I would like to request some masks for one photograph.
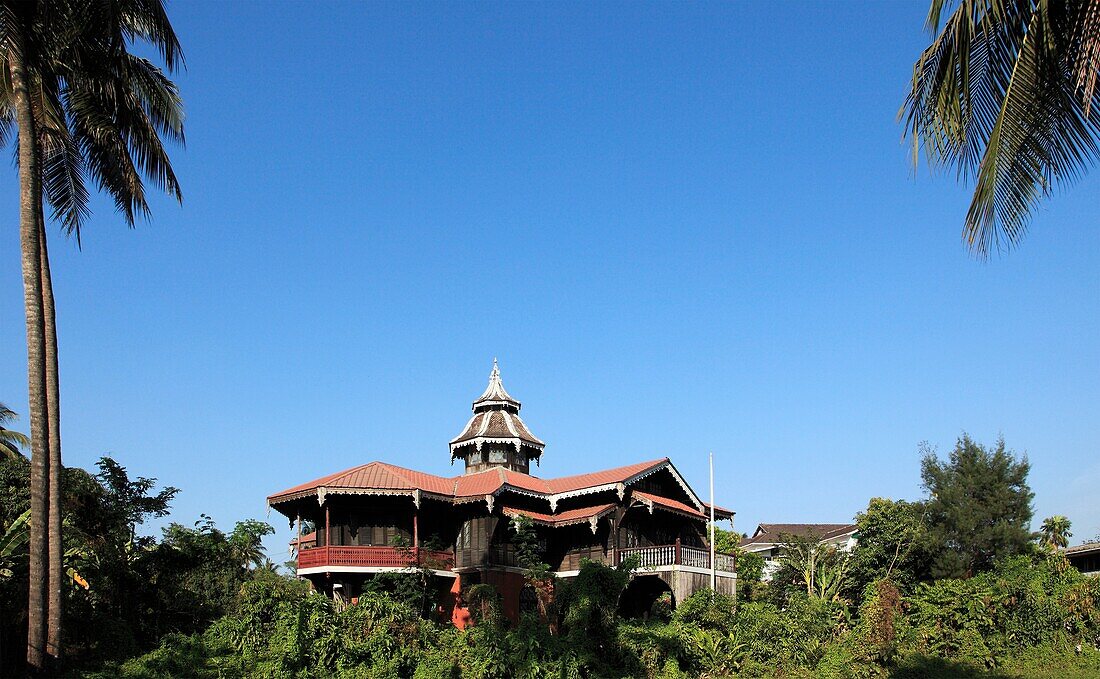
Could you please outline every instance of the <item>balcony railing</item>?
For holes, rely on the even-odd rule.
[[[680,565],[710,570],[710,557],[709,550],[699,548],[684,546],[678,541],[674,544],[632,548],[623,548],[618,551],[618,564],[630,556],[637,556],[639,560],[639,566],[643,568],[653,568],[661,566]],[[729,573],[735,572],[735,558],[732,554],[716,553],[715,558],[716,571]]]
[[[299,550],[298,569],[326,567],[369,567],[392,568],[428,567],[439,569],[449,569],[454,563],[454,554],[448,551],[436,551],[417,548],[404,548],[380,546],[323,546]]]

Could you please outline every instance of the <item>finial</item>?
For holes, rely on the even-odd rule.
[[[493,362],[493,368],[490,376],[491,378],[495,377],[499,377],[499,373],[498,362],[496,357],[494,357]]]

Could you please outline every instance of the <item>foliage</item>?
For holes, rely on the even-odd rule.
[[[524,514],[513,517],[510,526],[512,537],[512,542],[516,550],[517,563],[523,569],[526,582],[535,592],[539,614],[545,618],[549,615],[550,604],[555,590],[555,576],[549,565],[542,558],[537,534],[531,519]]]
[[[233,608],[242,584],[261,571],[250,567],[265,560],[259,540],[272,529],[260,521],[242,521],[227,535],[205,516],[192,528],[173,523],[166,527],[160,540],[137,531],[148,519],[166,515],[177,490],[171,487],[158,489],[155,478],[131,478],[126,468],[110,458],[102,458],[95,475],[75,467],[63,470],[64,558],[70,584],[64,589],[68,662],[76,665],[128,657],[157,646],[168,634],[190,635],[201,631]],[[9,546],[0,568],[12,574],[0,576],[0,632],[4,648],[14,647],[26,629],[27,574],[25,549],[16,538]],[[16,511],[28,511],[28,463],[23,457],[0,459],[0,535],[18,531]],[[14,673],[20,658],[6,655],[0,661],[0,676]],[[182,643],[167,655],[175,656],[193,647]]]
[[[852,551],[851,575],[849,597],[854,601],[860,601],[866,588],[874,582],[887,578],[905,590],[910,590],[918,581],[927,577],[932,556],[927,549],[928,542],[923,521],[924,505],[919,502],[895,501],[882,498],[872,498],[866,510],[856,515],[857,542]]]
[[[1028,553],[1031,548],[1032,493],[1026,479],[1029,469],[1027,459],[1017,461],[1001,439],[993,449],[987,449],[964,434],[958,441],[947,462],[940,461],[932,451],[926,449],[922,462],[922,483],[929,496],[925,503],[929,550],[935,555],[931,574],[939,579],[968,576],[990,569],[996,559]]]
[[[7,428],[3,425],[15,422],[18,418],[17,414],[5,405],[0,402],[0,458],[15,458],[23,456],[22,449],[30,447],[30,439],[24,434]]]
[[[744,538],[744,534],[715,527],[715,548],[717,552],[735,555],[735,567],[738,577],[739,597],[746,599],[751,599],[765,589],[761,581],[763,574],[765,562],[763,557],[757,553],[746,551],[739,546],[740,541]]]
[[[1073,535],[1070,531],[1071,523],[1069,519],[1061,514],[1044,519],[1040,529],[1040,544],[1049,549],[1065,549],[1068,545],[1068,539]]]
[[[772,579],[780,584],[797,584],[804,588],[805,594],[811,597],[833,601],[840,601],[842,593],[849,582],[849,573],[851,565],[850,554],[834,545],[822,542],[819,537],[811,532],[805,535],[780,535],[783,558],[781,567]]]
[[[1100,579],[1083,577],[1058,552],[1034,552],[995,559],[991,568],[964,579],[919,580],[905,557],[906,545],[922,543],[904,523],[925,515],[913,504],[872,499],[860,522],[869,534],[865,553],[853,552],[853,569],[891,574],[868,582],[857,608],[826,595],[817,574],[812,597],[802,581],[778,605],[765,601],[741,601],[703,590],[683,600],[667,619],[655,615],[645,622],[619,619],[619,601],[638,564],[635,558],[616,567],[585,561],[577,577],[557,581],[549,616],[525,615],[514,626],[502,615],[499,592],[490,584],[473,585],[462,592],[476,623],[463,631],[425,616],[415,569],[375,579],[354,605],[338,606],[303,582],[260,567],[240,547],[255,543],[269,530],[264,523],[243,520],[225,534],[205,515],[191,527],[171,523],[160,540],[137,536],[131,522],[159,510],[154,482],[138,492],[124,470],[109,483],[75,469],[67,479],[66,506],[82,508],[70,534],[84,541],[90,590],[73,588],[69,602],[72,613],[88,621],[78,648],[86,677],[267,677],[415,677],[419,678],[698,677],[1087,677],[1100,671]],[[0,462],[0,491],[16,497],[22,466],[7,471]],[[93,525],[107,531],[93,540],[86,536]],[[525,527],[519,526],[515,542],[523,544]],[[26,572],[16,566],[12,580]]]
[[[1039,198],[1048,196],[1056,185],[1075,181],[1100,155],[1100,123],[1095,113],[1097,72],[1100,65],[1100,14],[1092,0],[1066,0],[1059,2],[980,0],[932,0],[926,25],[936,36],[914,65],[911,88],[899,115],[904,116],[906,134],[912,138],[914,162],[922,149],[930,164],[956,167],[960,176],[977,182],[962,234],[972,251],[983,257],[1004,244],[1011,246],[1020,241]]]

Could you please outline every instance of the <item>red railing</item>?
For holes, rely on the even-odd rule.
[[[618,554],[618,563],[631,556],[638,556],[640,568],[651,568],[660,566],[681,565],[704,569],[710,569],[710,557],[709,550],[705,549],[682,546],[678,539],[675,544],[619,549]],[[716,571],[731,573],[735,571],[734,555],[720,553],[716,553],[715,558]]]
[[[450,568],[454,559],[452,552],[426,550],[418,548],[403,548],[379,546],[325,546],[303,549],[299,552],[298,569],[314,568],[330,566],[361,567],[404,568],[426,566],[439,569]]]

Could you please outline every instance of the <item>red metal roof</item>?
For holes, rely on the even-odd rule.
[[[566,525],[585,521],[594,516],[598,516],[614,508],[615,504],[605,504],[597,506],[579,508],[552,514],[547,514],[509,507],[503,507],[502,512],[508,516],[515,516],[524,515],[530,517],[533,521],[550,525]]]
[[[546,480],[552,493],[566,492],[603,485],[625,482],[633,477],[668,463],[668,457],[659,459],[596,472]]]
[[[676,500],[645,492],[635,490],[631,493],[635,497],[642,498],[651,502],[656,505],[675,510],[698,517],[705,518],[705,515],[696,508]]]
[[[668,458],[655,460],[596,472],[553,479],[542,479],[526,474],[498,467],[476,473],[449,478],[441,477],[376,461],[317,479],[268,496],[269,504],[275,504],[314,493],[322,487],[331,492],[340,489],[416,490],[458,498],[493,494],[505,486],[546,496],[598,487],[610,484],[623,483],[669,464]]]

